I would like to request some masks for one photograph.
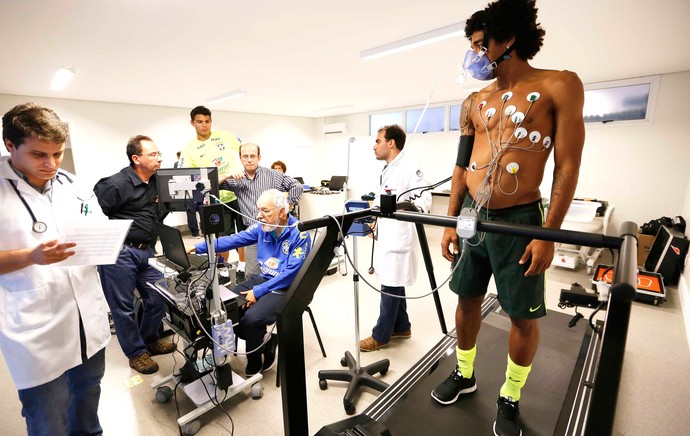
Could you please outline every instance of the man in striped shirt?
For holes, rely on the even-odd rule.
[[[220,179],[221,183],[220,188],[234,192],[238,200],[243,221],[246,227],[254,223],[258,214],[257,201],[264,192],[270,189],[276,189],[286,193],[291,209],[298,203],[303,191],[302,185],[294,179],[278,171],[258,165],[261,158],[259,146],[251,143],[241,144],[239,151],[241,162],[244,168],[244,174],[235,176],[228,174],[221,174]],[[252,274],[259,274],[260,270],[257,260],[257,248],[256,244],[245,248],[246,262],[245,274],[248,276]]]

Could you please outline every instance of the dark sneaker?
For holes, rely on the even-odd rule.
[[[263,353],[263,363],[261,371],[264,372],[270,370],[273,366],[275,362],[276,357],[277,341],[277,337],[275,334],[271,334],[271,337],[265,345]]]
[[[458,368],[456,367],[447,379],[434,390],[431,394],[432,398],[441,404],[447,405],[451,404],[457,400],[461,394],[465,394],[473,392],[477,390],[475,375],[474,373],[469,379],[463,377]]]
[[[134,369],[138,372],[144,374],[151,374],[156,372],[159,368],[158,364],[153,360],[151,358],[150,354],[145,351],[142,355],[129,359],[129,366]]]
[[[177,348],[174,344],[166,342],[159,340],[153,345],[146,347],[150,355],[159,355],[172,353]]]
[[[401,338],[406,339],[411,337],[411,330],[405,330],[407,331],[394,332],[392,333],[391,338]]]
[[[501,396],[497,402],[497,416],[493,428],[495,436],[518,436],[522,435],[519,419],[519,401],[513,401],[512,398],[508,398]]]

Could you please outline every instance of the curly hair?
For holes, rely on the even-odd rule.
[[[520,58],[527,60],[531,59],[538,53],[542,46],[545,32],[537,21],[537,15],[536,0],[498,0],[491,3],[483,10],[477,11],[466,21],[465,32],[466,37],[470,39],[474,32],[487,29],[489,37],[498,42],[504,42],[515,36],[514,50]]]

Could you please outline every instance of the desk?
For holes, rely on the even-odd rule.
[[[201,426],[200,416],[215,407],[215,402],[224,401],[247,389],[251,389],[251,397],[255,399],[260,398],[263,392],[259,381],[263,378],[260,372],[246,379],[232,370],[232,384],[226,392],[213,388],[213,367],[203,359],[198,359],[198,352],[206,348],[213,348],[213,342],[204,331],[211,333],[211,324],[208,314],[204,308],[205,294],[199,293],[200,297],[187,298],[187,292],[205,291],[210,281],[201,276],[192,290],[186,290],[184,285],[178,285],[174,282],[177,274],[159,263],[156,258],[150,258],[149,264],[164,274],[164,278],[154,283],[147,283],[160,294],[165,304],[166,312],[164,322],[172,328],[188,346],[183,349],[187,364],[192,363],[200,373],[207,372],[203,376],[191,382],[181,385],[184,392],[195,404],[196,408],[178,419],[178,424],[183,434],[195,434]],[[156,390],[156,400],[160,403],[167,403],[172,398],[172,390],[168,385],[176,386],[183,374],[180,373],[157,379],[151,384],[151,388]],[[239,317],[238,304],[238,296],[224,286],[220,286],[220,295],[229,319],[236,325]],[[196,317],[194,311],[202,313]]]
[[[352,196],[352,192],[348,189],[347,198],[345,192],[341,191],[336,193],[326,194],[317,194],[313,192],[304,192],[299,203],[300,209],[300,221],[304,221],[312,219],[319,218],[330,215],[342,215],[345,210],[344,203]],[[344,258],[337,256],[333,258],[328,270],[328,275],[334,274],[342,263],[344,263]],[[314,240],[316,240],[315,235],[312,235]]]
[[[348,195],[341,191],[336,193],[328,194],[319,194],[309,191],[304,193],[301,198],[299,203],[300,209],[300,220],[304,221],[329,215],[338,215],[344,213],[344,203],[352,196],[352,192],[348,190]]]

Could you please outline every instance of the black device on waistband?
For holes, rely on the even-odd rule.
[[[456,162],[456,165],[466,169],[469,165],[471,156],[475,137],[472,135],[461,135],[458,146],[458,150]]]

